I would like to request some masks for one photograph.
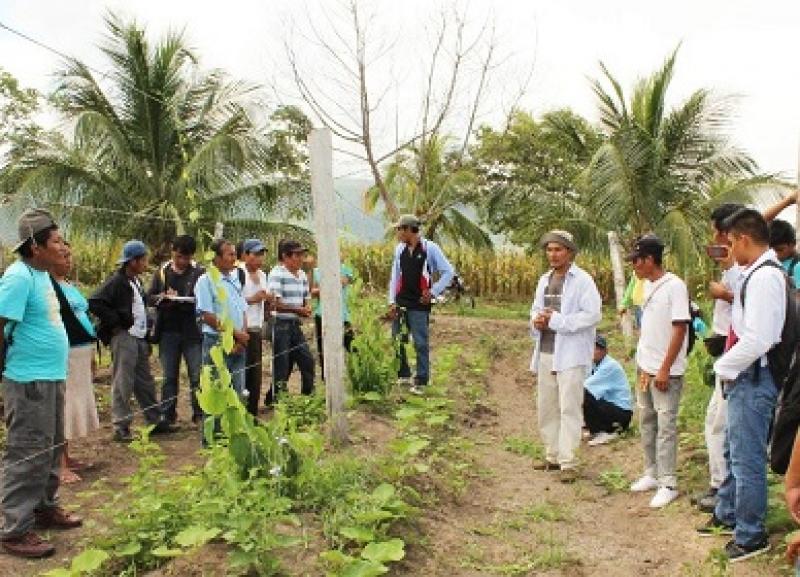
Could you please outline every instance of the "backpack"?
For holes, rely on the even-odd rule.
[[[791,258],[789,267],[787,271],[787,274],[790,281],[795,289],[800,289],[800,288],[793,285],[795,284],[794,277],[794,271],[797,265],[800,260],[800,256],[796,255]]]
[[[782,475],[786,473],[791,457],[795,440],[800,423],[800,367],[800,363],[795,361],[792,365],[787,379],[778,401],[772,427],[769,452],[770,468],[774,473]]]
[[[781,340],[767,352],[768,366],[776,386],[780,391],[788,380],[800,337],[800,316],[798,312],[797,301],[793,284],[779,264],[770,260],[763,262],[746,277],[741,287],[741,303],[744,310],[747,286],[751,277],[762,267],[769,266],[776,268],[784,274],[786,289],[786,311],[784,324],[781,333]]]

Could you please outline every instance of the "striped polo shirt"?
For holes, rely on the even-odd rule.
[[[267,282],[268,286],[268,291],[277,297],[282,304],[292,307],[302,307],[309,298],[310,295],[307,277],[303,270],[298,270],[296,276],[289,271],[284,265],[278,264],[270,271]],[[299,319],[298,315],[294,313],[282,312],[276,312],[276,318],[281,319]]]

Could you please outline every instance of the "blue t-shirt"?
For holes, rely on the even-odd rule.
[[[794,266],[794,270],[791,273],[791,277],[794,283],[795,289],[800,290],[800,261]],[[792,262],[794,257],[787,259],[780,262],[785,271],[786,271],[788,275],[792,266]]]
[[[242,330],[244,326],[244,316],[247,306],[238,278],[238,274],[235,269],[227,275],[221,273],[220,287],[224,294],[222,302],[218,297],[217,291],[208,273],[204,273],[198,280],[195,286],[196,308],[197,314],[212,313],[220,319],[224,308],[232,321],[235,330]],[[202,332],[210,334],[218,334],[208,324],[202,323]]]
[[[342,314],[343,322],[350,322],[350,316],[348,304],[349,296],[349,283],[342,286]],[[351,281],[353,280],[354,276],[352,269],[345,264],[342,264],[340,270],[341,276]],[[314,302],[313,312],[315,316],[322,317],[322,307],[320,298],[316,298]],[[319,287],[320,283],[320,271],[318,267],[313,270],[313,278],[315,286]]]
[[[593,365],[593,372],[586,380],[584,386],[597,400],[604,400],[624,410],[632,410],[631,389],[624,371],[620,363],[607,354],[599,363]]]
[[[89,306],[87,300],[79,290],[79,289],[69,282],[60,282],[60,286],[74,314],[88,334],[94,337],[96,336],[94,327],[88,315]],[[91,346],[91,342],[86,344],[77,346]]]
[[[6,319],[4,338],[11,334],[12,341],[7,353],[4,377],[17,382],[25,383],[35,381],[58,381],[66,379],[69,344],[67,334],[61,319],[59,303],[47,272],[37,270],[20,261],[15,261],[0,279],[0,317]]]

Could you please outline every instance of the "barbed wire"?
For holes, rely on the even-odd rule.
[[[4,464],[0,470],[4,474],[9,469],[32,460],[64,446],[70,442],[66,439],[60,443],[55,444],[11,463]],[[132,411],[128,414],[117,420],[117,422],[132,419],[137,415],[144,415],[150,410],[162,407],[165,403],[169,403],[178,399],[180,395],[176,394],[151,405]],[[308,342],[304,342],[279,353],[270,357],[272,363],[274,359],[304,347],[308,346]],[[258,366],[263,366],[265,362],[261,361],[230,372],[231,376],[241,373]],[[152,379],[156,382],[165,380],[165,376]],[[270,386],[274,393],[274,381]],[[150,426],[154,423],[148,423]]]

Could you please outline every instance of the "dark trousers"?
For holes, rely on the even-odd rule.
[[[628,429],[632,415],[632,411],[623,409],[605,400],[597,400],[590,392],[585,390],[583,407],[584,421],[590,432],[593,434],[600,432],[612,433],[619,429],[624,430]]]
[[[263,362],[262,364],[263,344],[262,337],[260,328],[255,330],[248,330],[249,338],[246,351],[245,388],[249,394],[247,401],[247,409],[250,414],[257,417],[258,411],[258,406],[261,395]]]
[[[179,391],[179,376],[181,357],[185,360],[190,386],[190,395],[193,419],[202,418],[202,412],[197,401],[196,395],[199,385],[202,362],[202,340],[195,335],[188,336],[178,332],[163,332],[159,340],[159,356],[164,380],[161,391],[161,398],[162,410],[167,420],[174,423],[177,419],[177,413],[176,409]]]
[[[314,360],[301,329],[300,320],[276,318],[273,329],[273,377],[272,386],[265,397],[265,404],[270,405],[274,400],[275,394],[279,388],[285,388],[291,373],[294,364],[297,364],[301,374],[301,393],[305,395],[313,394],[315,371]]]
[[[1,536],[5,539],[19,537],[34,527],[34,511],[58,506],[59,476],[64,438],[64,403],[65,381],[36,381],[24,383],[3,379],[4,414],[7,431],[5,451],[3,457],[2,488],[0,492],[3,514],[3,526]]]
[[[315,325],[316,343],[317,345],[318,357],[322,379],[324,380],[324,357],[322,331],[322,316],[314,316]],[[344,321],[344,328],[343,345],[348,354],[352,349],[352,343],[354,338],[354,334],[351,323]]]
[[[413,340],[416,354],[416,384],[424,386],[428,384],[429,378],[429,334],[430,312],[423,310],[405,310],[398,318],[393,321],[392,328],[392,336],[400,339],[398,353],[400,364],[397,377],[406,378],[411,377],[411,371],[407,357],[406,346],[408,342],[409,334]],[[404,330],[403,323],[408,330]]]

